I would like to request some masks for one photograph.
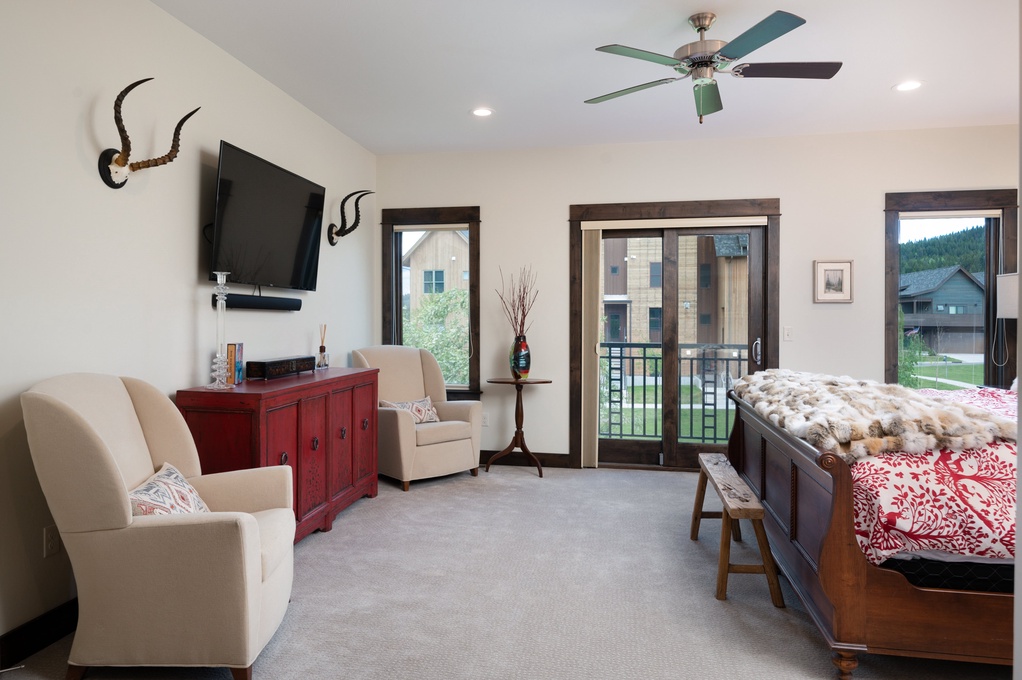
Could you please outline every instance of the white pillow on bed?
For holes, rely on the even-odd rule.
[[[1016,375],[1016,377],[1011,384],[1010,388],[1010,391],[1018,391],[1018,378]]]

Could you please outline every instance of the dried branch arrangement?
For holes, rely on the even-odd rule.
[[[517,281],[512,274],[509,283],[505,283],[504,277],[501,269],[502,289],[496,291],[502,304],[505,315],[517,336],[524,336],[532,323],[527,324],[527,319],[539,291],[535,289],[536,275],[532,273],[531,267],[523,267],[520,271]]]

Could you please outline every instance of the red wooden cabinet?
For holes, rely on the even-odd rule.
[[[331,493],[334,497],[345,494],[354,484],[353,470],[354,466],[352,442],[354,438],[354,433],[352,429],[353,415],[352,409],[353,403],[353,390],[343,390],[332,394],[330,404],[332,420],[332,427],[330,435],[333,439],[335,465],[331,466],[331,475],[330,486]]]
[[[294,495],[293,508],[298,508],[298,448],[299,444],[298,415],[298,403],[294,402],[266,410],[265,446],[258,446],[260,450],[252,463],[239,466],[224,467],[224,461],[215,460],[219,450],[215,443],[199,447],[200,462],[204,473],[225,471],[231,469],[277,465],[291,465],[294,484]],[[216,427],[215,418],[203,417],[203,427]],[[232,437],[232,431],[227,425],[215,433],[227,437]],[[189,426],[198,445],[199,437],[194,426],[189,421]],[[233,432],[239,434],[245,430],[239,428]],[[212,469],[206,469],[208,460]],[[190,413],[186,413],[185,417],[188,422]],[[206,435],[205,440],[212,439]],[[249,420],[254,416],[250,413]]]
[[[175,400],[196,442],[204,474],[271,465],[292,465],[294,480],[294,506],[297,523],[296,541],[317,530],[329,531],[336,514],[362,496],[377,496],[377,369],[332,368],[268,381],[247,381],[229,390],[212,390],[202,387],[179,390]]]

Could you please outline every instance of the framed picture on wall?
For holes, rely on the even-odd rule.
[[[814,290],[813,299],[815,303],[852,303],[852,272],[853,260],[815,260],[814,265]]]

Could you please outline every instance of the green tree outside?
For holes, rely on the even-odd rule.
[[[469,304],[468,289],[450,289],[440,293],[434,293],[422,296],[418,309],[408,315],[402,328],[403,344],[428,350],[433,354],[440,366],[446,385],[467,385],[469,381],[468,323],[469,315]]]
[[[898,370],[898,381],[901,385],[912,388],[920,388],[920,382],[915,373],[916,368],[927,350],[926,346],[918,336],[912,336],[904,343],[899,353]]]
[[[921,339],[916,335],[906,337],[902,332],[898,345],[898,383],[906,387],[919,388],[919,381],[915,374],[915,370],[921,359],[926,348]],[[898,314],[898,328],[904,330],[904,312],[899,305]]]
[[[903,274],[932,269],[936,269],[958,264],[970,273],[983,272],[985,267],[985,228],[980,226],[958,232],[900,244],[900,272]]]

